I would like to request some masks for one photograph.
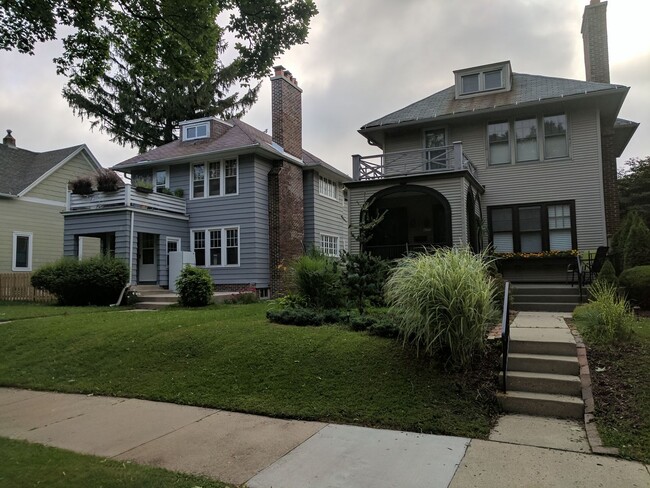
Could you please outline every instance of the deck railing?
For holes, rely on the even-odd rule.
[[[453,145],[386,153],[369,156],[353,155],[353,179],[357,181],[372,180],[385,178],[418,174],[431,174],[463,170],[468,170],[473,176],[477,178],[477,169],[471,161],[463,152],[461,142],[454,142]]]
[[[68,196],[66,206],[66,210],[71,211],[90,210],[110,208],[131,207],[171,213],[186,214],[186,203],[184,199],[174,196],[161,193],[143,193],[137,190],[129,184],[124,187],[112,192],[96,192],[89,195],[79,195],[68,192]]]

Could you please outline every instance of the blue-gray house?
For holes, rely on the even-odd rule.
[[[278,294],[282,289],[283,275],[289,262],[310,247],[317,247],[327,254],[334,255],[347,248],[347,196],[342,185],[349,177],[302,148],[301,90],[289,72],[279,65],[272,80],[272,136],[236,119],[222,120],[212,117],[181,122],[179,139],[117,164],[113,169],[131,175],[131,183],[114,192],[96,192],[89,196],[70,194],[65,213],[64,254],[78,256],[80,237],[95,237],[101,240],[103,250],[130,262],[131,282],[168,286],[168,252],[180,250],[193,252],[197,266],[208,268],[218,291],[235,291],[254,286],[262,296]],[[136,181],[150,181],[154,190],[149,194],[136,187]]]

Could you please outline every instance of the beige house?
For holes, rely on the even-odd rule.
[[[30,272],[63,256],[63,217],[61,212],[65,210],[68,182],[76,177],[95,173],[102,167],[87,147],[83,145],[39,153],[16,147],[16,142],[9,129],[0,146],[0,272]]]

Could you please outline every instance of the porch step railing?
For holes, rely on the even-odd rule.
[[[182,198],[161,193],[142,193],[136,190],[128,183],[125,187],[111,192],[96,192],[89,195],[80,195],[74,194],[68,191],[66,205],[66,211],[94,210],[98,209],[122,207],[131,207],[166,212],[182,214],[186,214],[186,201]]]

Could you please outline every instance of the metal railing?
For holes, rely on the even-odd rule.
[[[510,310],[509,295],[510,281],[505,281],[502,321],[502,332],[501,336],[502,344],[502,370],[503,378],[502,389],[505,394],[507,391],[507,382],[508,360],[510,336],[510,319],[509,315]]]
[[[579,300],[581,304],[583,301],[583,286],[585,278],[584,273],[582,262],[580,255],[576,255],[576,269],[578,278],[579,296]]]
[[[96,192],[89,195],[81,195],[73,194],[69,190],[66,205],[66,211],[93,210],[98,209],[124,207],[131,207],[166,212],[182,214],[186,214],[186,201],[182,198],[161,193],[141,193],[128,184],[124,187],[112,192]]]
[[[468,157],[462,152],[462,143],[456,142],[449,146],[425,148],[367,156],[353,155],[353,179],[357,181],[372,180],[385,178],[418,174],[432,174],[463,170],[468,170],[473,176],[477,178],[477,169]]]

